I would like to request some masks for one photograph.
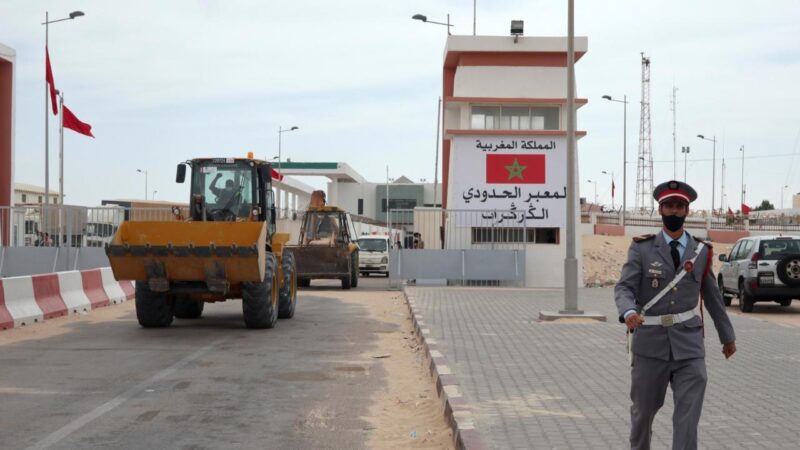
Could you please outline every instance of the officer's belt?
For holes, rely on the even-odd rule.
[[[651,316],[645,316],[646,322],[653,319],[654,323],[645,323],[641,326],[655,326],[670,327],[676,324],[684,322],[698,316],[696,308],[682,313]]]
[[[661,291],[652,298],[642,309],[641,314],[646,315],[646,312],[651,308],[668,293],[671,289],[677,285],[680,280],[684,277],[687,271],[682,269],[678,272],[673,280]],[[690,260],[693,267],[696,260],[699,256],[701,251],[704,246],[704,242],[700,242],[695,250],[696,253],[694,257]]]

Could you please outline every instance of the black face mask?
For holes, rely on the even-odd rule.
[[[671,215],[667,216],[662,214],[662,221],[666,228],[671,231],[676,232],[682,228],[685,220],[685,217],[675,215]]]

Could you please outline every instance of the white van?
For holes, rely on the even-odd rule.
[[[385,278],[389,276],[388,256],[391,243],[388,235],[365,235],[358,238],[358,243],[360,251],[359,256],[359,270],[362,276],[374,273],[384,274]]]

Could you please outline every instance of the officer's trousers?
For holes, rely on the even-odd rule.
[[[673,426],[673,450],[691,450],[697,448],[697,428],[701,414],[707,379],[706,368],[704,358],[665,361],[634,354],[631,372],[631,433],[630,438],[631,448],[635,450],[646,450],[650,448],[653,419],[664,402],[667,386],[671,385],[674,403]]]

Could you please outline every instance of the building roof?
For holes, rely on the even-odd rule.
[[[20,192],[40,194],[45,194],[45,190],[44,187],[23,183],[14,182],[14,188],[15,192]],[[59,195],[58,191],[51,189],[50,192],[51,195]]]

